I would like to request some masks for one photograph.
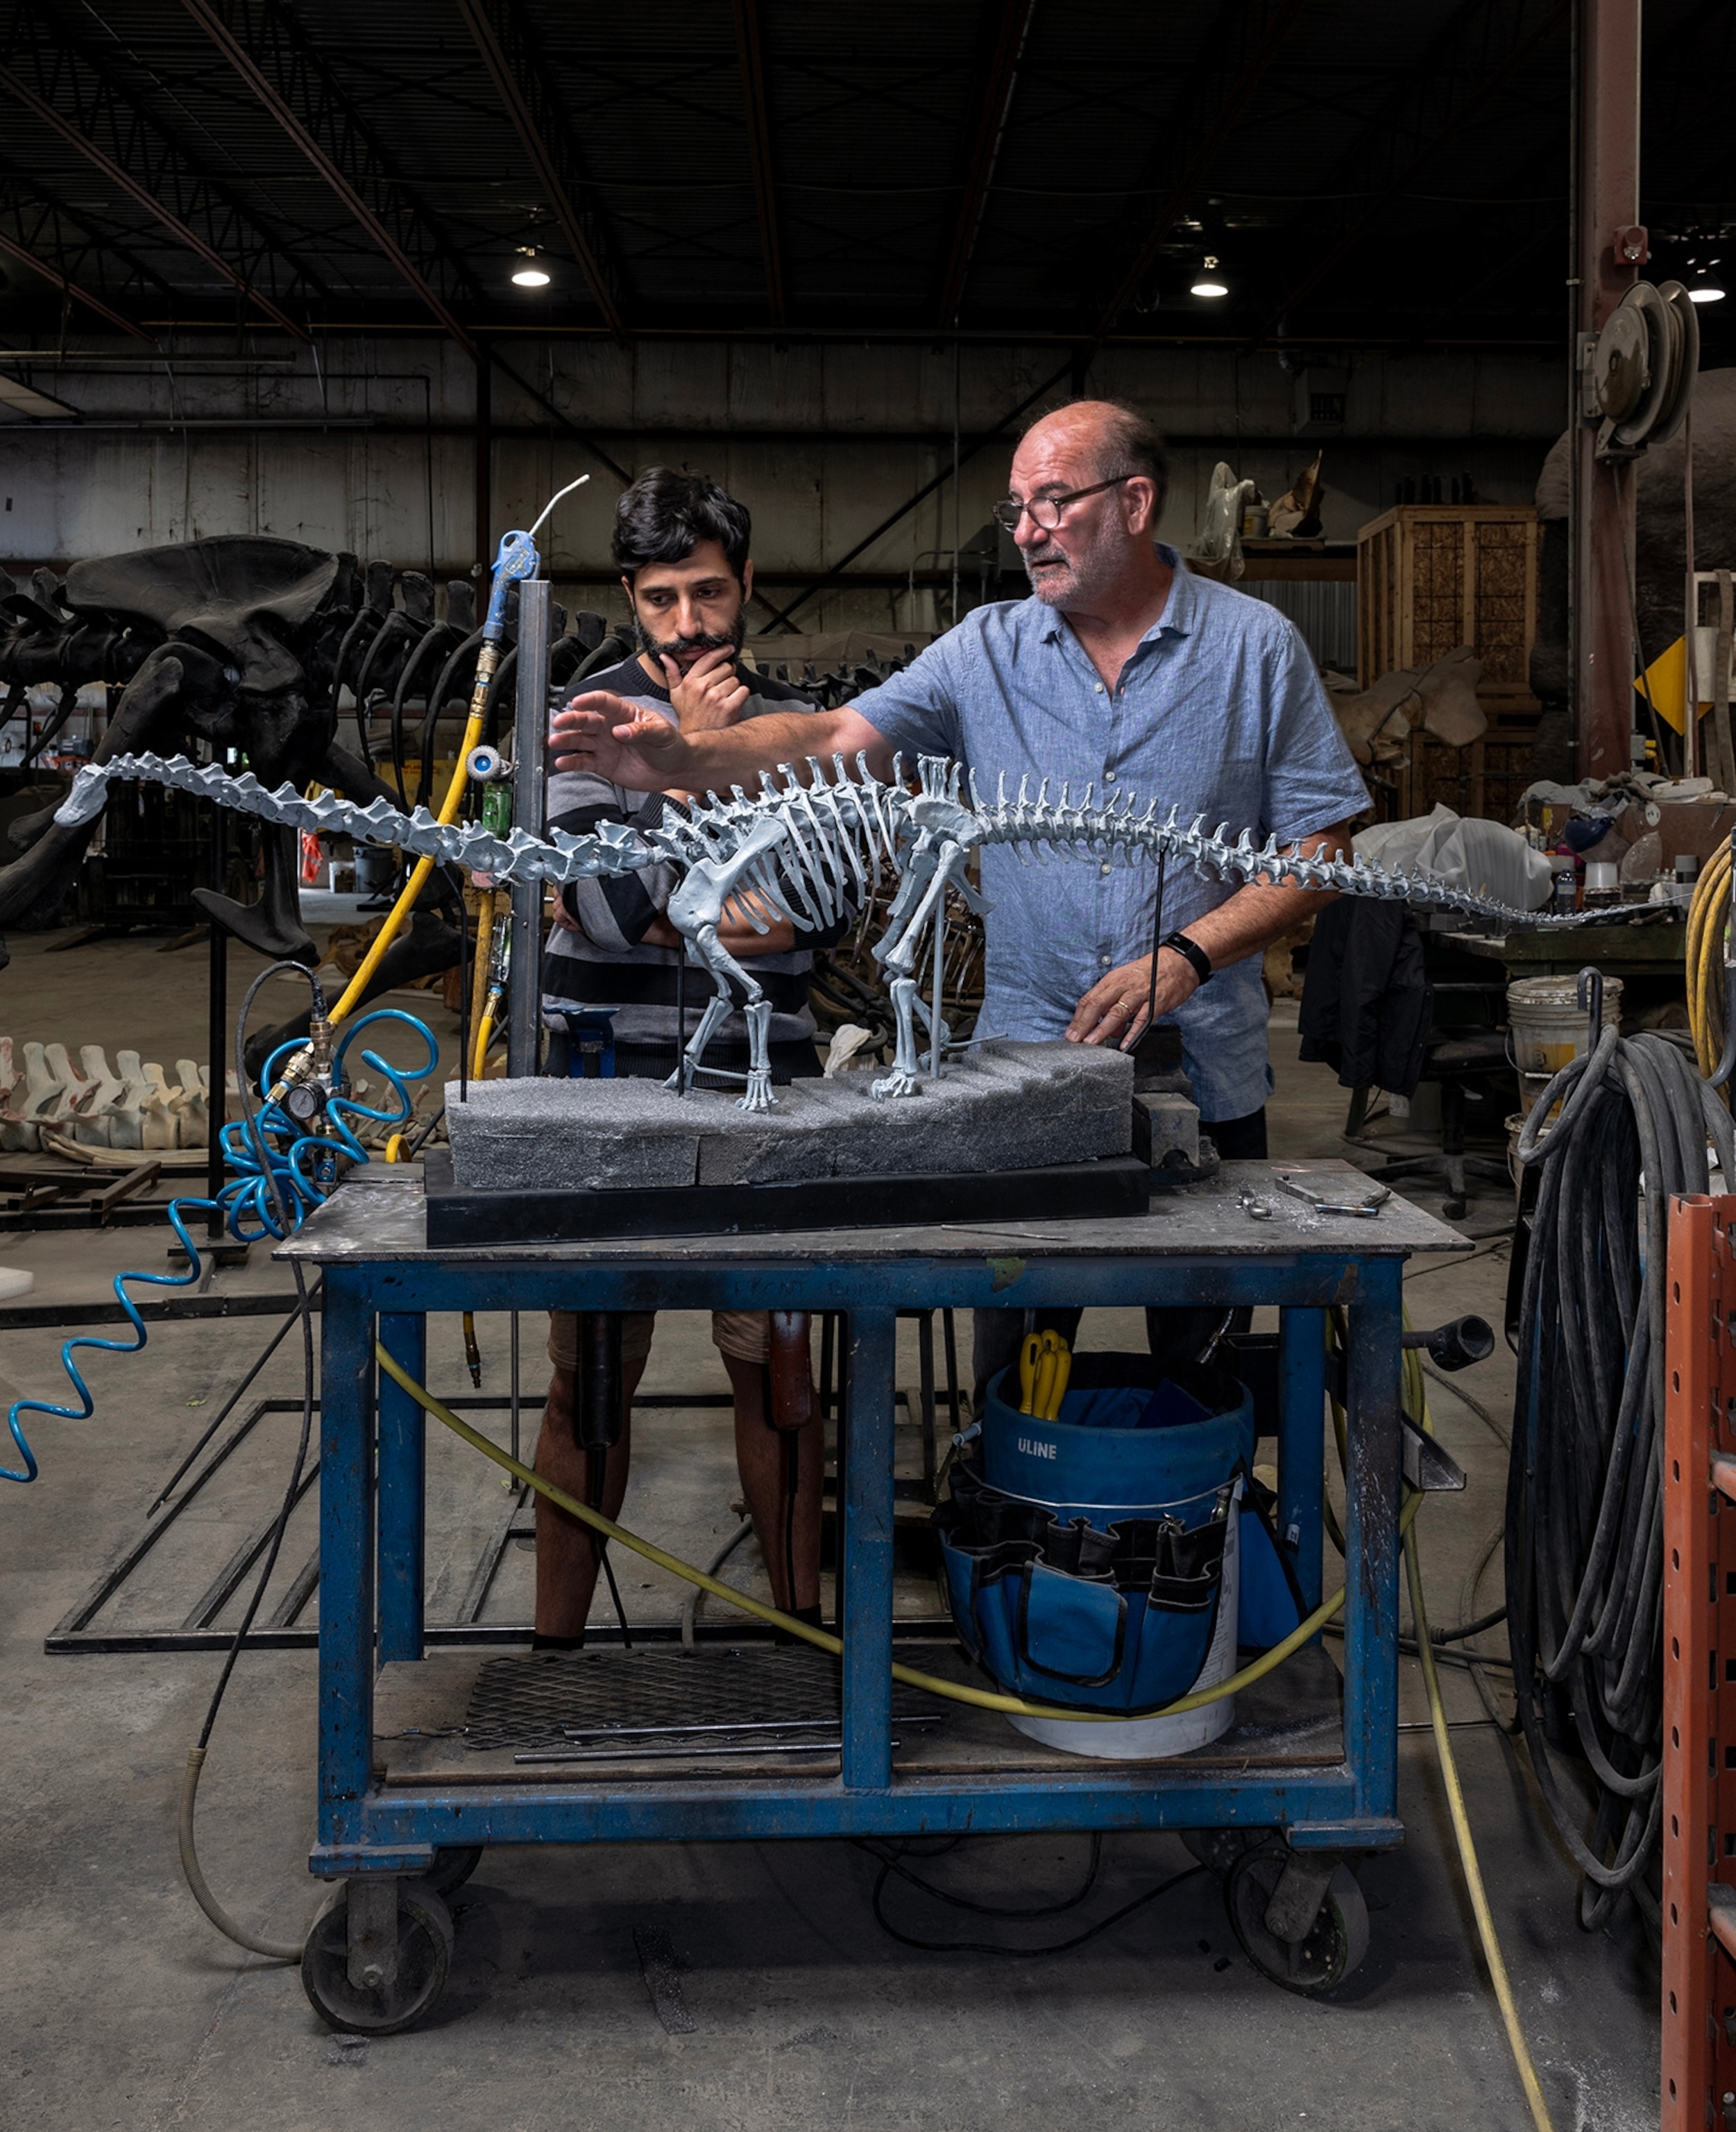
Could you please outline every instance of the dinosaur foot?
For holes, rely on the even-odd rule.
[[[769,1069],[750,1069],[745,1093],[739,1100],[737,1107],[749,1112],[765,1112],[775,1106],[776,1099],[772,1092]]]
[[[871,1093],[876,1100],[899,1099],[918,1096],[922,1092],[922,1081],[914,1073],[894,1068],[891,1073],[871,1083]]]

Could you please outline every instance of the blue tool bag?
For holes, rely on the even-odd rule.
[[[1005,1688],[1038,1700],[1130,1712],[1161,1705],[1187,1692],[1201,1670],[1216,1628],[1235,1481],[1186,1509],[1205,1514],[1190,1529],[1179,1516],[1120,1520],[1105,1530],[1003,1494],[956,1467],[950,1499],[934,1515],[955,1624],[968,1653]]]
[[[1301,1618],[1292,1579],[1264,1515],[1239,1515],[1256,1443],[1251,1398],[1240,1381],[1207,1366],[1162,1371],[1149,1355],[1077,1355],[1057,1420],[1022,1414],[1001,1395],[1018,1385],[1016,1370],[992,1381],[982,1422],[982,1469],[954,1465],[949,1499],[933,1515],[953,1618],[964,1647],[1004,1688],[1036,1700],[1136,1714],[1172,1701],[1195,1685],[1216,1635],[1225,1592],[1225,1545],[1238,1516],[1240,1583],[1250,1585],[1249,1613],[1273,1642]]]

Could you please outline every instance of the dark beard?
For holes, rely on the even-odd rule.
[[[731,630],[726,634],[706,633],[664,641],[655,638],[635,613],[633,625],[640,650],[656,661],[665,655],[679,660],[682,654],[695,655],[717,649],[727,649],[738,654],[746,639],[746,612],[740,613]]]

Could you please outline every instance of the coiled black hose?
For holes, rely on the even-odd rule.
[[[1538,1783],[1562,1840],[1581,1869],[1580,1923],[1599,1927],[1652,1859],[1661,1817],[1662,1467],[1666,1241],[1670,1198],[1707,1192],[1709,1138],[1726,1179],[1736,1177],[1736,1138],[1729,1114],[1683,1051],[1655,1034],[1625,1039],[1607,1026],[1589,1057],[1575,1059],[1552,1079],[1526,1120],[1517,1154],[1540,1173],[1518,1321],[1518,1371],[1507,1501],[1505,1557],[1508,1634],[1518,1714]],[[1576,1788],[1562,1789],[1551,1744],[1571,1736],[1590,1772],[1595,1800],[1589,1822]]]

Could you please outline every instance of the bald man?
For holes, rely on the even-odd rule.
[[[1155,538],[1168,478],[1163,440],[1137,411],[1115,401],[1080,401],[1036,421],[1016,448],[1007,499],[995,510],[1022,550],[1033,597],[978,607],[887,683],[834,711],[767,717],[727,730],[687,734],[638,706],[601,693],[578,696],[553,722],[559,766],[584,766],[633,790],[728,788],[781,762],[864,753],[875,775],[889,776],[894,754],[948,756],[970,765],[986,792],[1028,775],[1110,799],[1122,790],[1297,852],[1343,852],[1368,795],[1297,631],[1276,608],[1188,572],[1178,553]],[[990,901],[982,1030],[1016,1038],[1139,1046],[1150,1019],[1176,1029],[1204,1123],[1228,1159],[1266,1155],[1264,1102],[1270,1088],[1261,953],[1331,897],[1286,886],[1206,882],[1177,868],[1168,873],[1154,973],[1152,869],[1073,864],[1028,869],[1009,847],[982,852],[982,886]],[[1152,1313],[1153,1351],[1180,1357],[1198,1328],[1194,1313]],[[1016,1315],[979,1313],[977,1371],[1010,1348]]]

